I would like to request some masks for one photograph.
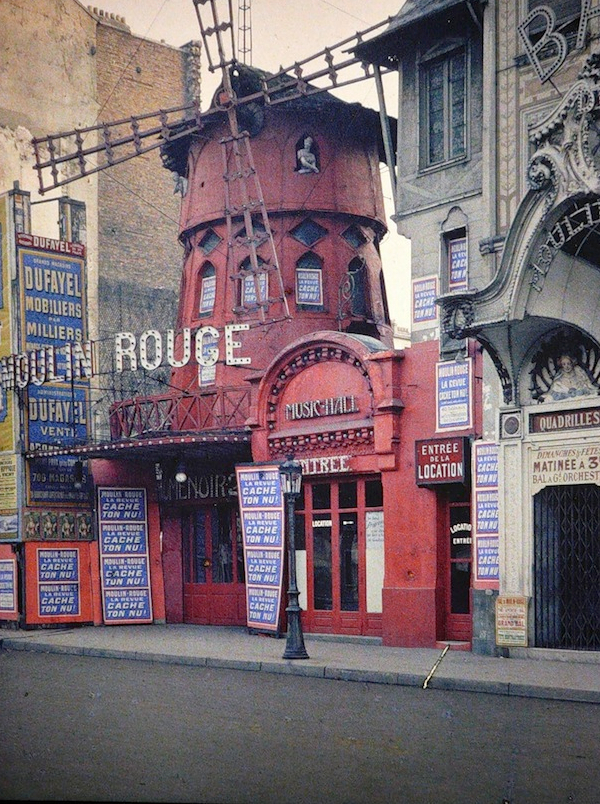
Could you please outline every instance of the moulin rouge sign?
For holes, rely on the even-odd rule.
[[[527,56],[542,83],[550,79],[560,68],[564,62],[568,53],[568,44],[565,36],[556,29],[557,25],[555,14],[549,6],[539,5],[533,9],[519,25],[518,32],[524,44]],[[593,0],[581,0],[580,12],[577,37],[575,49],[584,49],[589,22],[593,18],[600,15],[600,6],[591,7]],[[531,24],[535,24],[535,41],[532,41],[530,28]],[[549,50],[554,54],[550,57],[544,58]],[[541,36],[538,26],[542,24]]]

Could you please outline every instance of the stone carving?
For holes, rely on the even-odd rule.
[[[533,358],[533,367],[530,372],[531,380],[531,398],[538,402],[553,402],[576,398],[597,396],[600,392],[600,349],[589,339],[560,332],[542,346]]]
[[[442,327],[445,334],[454,339],[459,340],[465,337],[474,320],[474,312],[473,303],[471,300],[463,298],[459,300],[448,299],[444,301]]]

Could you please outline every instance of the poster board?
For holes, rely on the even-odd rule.
[[[282,594],[284,562],[284,502],[280,483],[279,468],[277,464],[236,465],[236,474],[238,489],[246,579],[247,626],[255,630],[278,633]]]
[[[122,488],[100,487],[98,493],[100,567],[103,613],[103,620],[106,625],[116,624],[153,623],[149,553],[146,493],[145,488]]]

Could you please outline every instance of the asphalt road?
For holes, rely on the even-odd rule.
[[[595,705],[351,682],[88,657],[0,651],[0,797],[4,800],[154,801],[241,804],[423,804],[519,804],[600,803],[600,707]]]

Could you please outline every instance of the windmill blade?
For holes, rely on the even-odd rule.
[[[35,159],[34,167],[38,175],[40,194],[123,162],[157,148],[169,141],[174,141],[202,128],[201,116],[196,104],[192,103],[106,123],[102,123],[38,138],[32,140]],[[194,113],[193,117],[181,117],[190,112]]]
[[[195,5],[207,51],[210,38],[216,36],[218,62],[211,54],[209,70],[223,70],[223,85],[209,110],[201,112],[195,102],[107,123],[103,123],[37,138],[32,141],[35,159],[34,168],[38,174],[40,194],[93,174],[157,148],[169,142],[202,130],[205,119],[213,117],[218,112],[227,113],[233,137],[239,136],[236,109],[247,104],[260,102],[267,106],[273,106],[299,98],[337,89],[375,77],[374,68],[354,55],[354,50],[385,30],[394,17],[389,18],[342,41],[261,80],[260,86],[237,96],[230,80],[236,69],[231,13],[228,20],[221,21],[217,12],[217,0],[193,0]],[[231,52],[227,53],[222,33],[231,30]],[[394,63],[385,63],[378,68],[381,75],[396,69]],[[200,8],[211,11],[212,25],[207,25]],[[231,0],[226,1],[231,12]]]

